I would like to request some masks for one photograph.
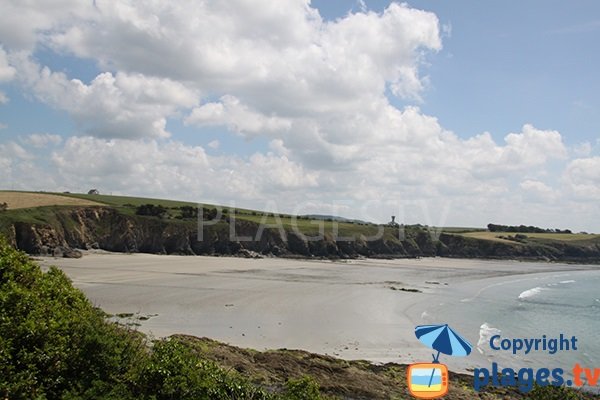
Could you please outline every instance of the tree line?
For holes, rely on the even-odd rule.
[[[491,223],[486,226],[490,232],[503,232],[526,233],[558,233],[571,234],[572,231],[568,229],[562,230],[557,228],[555,229],[550,228],[546,229],[534,226],[528,226],[522,225],[516,226],[493,224]]]

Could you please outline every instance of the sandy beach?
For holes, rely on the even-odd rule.
[[[179,333],[211,338],[238,346],[261,350],[280,348],[301,349],[348,359],[364,359],[377,362],[402,362],[431,361],[431,352],[414,337],[414,327],[421,324],[449,323],[474,345],[480,344],[482,349],[463,359],[446,357],[445,362],[454,370],[466,370],[489,361],[482,338],[482,325],[489,322],[474,309],[465,314],[459,311],[485,303],[488,292],[511,301],[524,301],[518,297],[535,282],[553,277],[565,281],[565,277],[580,274],[599,274],[596,266],[448,259],[372,260],[325,261],[321,260],[253,259],[218,257],[164,256],[142,254],[87,254],[80,259],[40,258],[40,265],[58,265],[95,304],[111,314],[134,314],[123,319],[136,323],[142,332],[158,337]]]

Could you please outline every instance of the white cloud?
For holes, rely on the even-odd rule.
[[[34,158],[34,156],[21,146],[13,141],[6,143],[0,143],[0,153],[6,156],[14,157],[14,158],[22,160],[30,160]]]
[[[83,18],[92,17],[95,12],[91,2],[72,0],[39,0],[34,3],[30,3],[17,0],[3,0],[0,4],[0,37],[6,47],[16,50],[24,50],[31,51],[44,36],[60,26],[69,26],[75,21],[79,22]]]
[[[266,189],[272,191],[273,189],[280,190],[316,187],[318,186],[318,179],[319,173],[315,171],[307,171],[300,165],[292,162],[285,156],[281,156],[265,155],[256,153],[250,159],[248,165],[251,169],[251,173],[259,173],[262,181],[261,184],[263,191]]]
[[[54,179],[56,171],[39,165],[40,158],[12,140],[6,143],[0,143],[0,169],[2,173],[0,177],[0,184],[4,189],[35,190],[45,189],[46,190],[50,188],[54,189],[57,187],[57,183]]]
[[[589,142],[583,142],[578,144],[573,147],[573,153],[578,157],[586,157],[590,155],[592,151],[593,148],[591,143]]]
[[[289,111],[310,109],[324,111],[333,107],[354,102],[359,98],[380,96],[387,81],[398,95],[410,98],[418,97],[423,86],[418,73],[423,50],[440,50],[439,25],[436,15],[393,3],[383,13],[365,12],[351,13],[336,21],[324,22],[316,10],[305,0],[266,1],[238,1],[196,3],[192,8],[185,2],[149,3],[121,2],[117,4],[96,1],[97,6],[93,13],[82,13],[83,17],[56,26],[45,33],[44,40],[56,49],[73,53],[81,57],[98,60],[102,67],[190,82],[217,96],[233,94],[246,104],[254,103],[258,112],[276,109]]]
[[[540,181],[528,179],[521,182],[519,186],[522,188],[526,195],[527,195],[535,201],[547,203],[552,201],[556,199],[557,194],[554,189],[544,183]]]
[[[23,141],[28,144],[36,148],[43,148],[49,145],[57,145],[61,143],[62,139],[60,135],[45,133],[37,133],[35,134],[31,134],[24,138]]]
[[[75,187],[100,186],[114,192],[179,197],[198,201],[213,198],[225,203],[235,199],[255,200],[263,198],[265,192],[289,189],[297,189],[315,186],[318,174],[309,171],[283,157],[268,155],[256,154],[248,159],[231,156],[212,157],[207,155],[202,147],[185,145],[177,141],[135,140],[112,139],[107,140],[90,137],[71,137],[59,148],[52,153],[52,164],[55,169],[55,175],[63,181],[71,182]]]
[[[14,77],[16,72],[14,68],[10,64],[9,66],[7,55],[2,45],[2,42],[0,42],[0,83],[11,81]],[[9,100],[8,96],[2,91],[0,91],[0,105],[8,104]]]
[[[185,123],[189,125],[192,124],[200,126],[221,125],[226,125],[232,131],[246,136],[254,134],[262,134],[289,129],[291,125],[291,121],[274,116],[267,116],[249,109],[249,107],[243,104],[234,96],[226,95],[221,98],[219,102],[214,102],[205,104],[192,110],[191,114],[185,119]]]
[[[563,143],[560,133],[556,131],[549,131],[539,130],[529,124],[523,126],[522,133],[518,134],[511,133],[504,138],[508,145],[503,161],[510,163],[517,159],[525,159],[529,164],[534,165],[542,164],[549,159],[565,159],[567,156],[567,150]]]
[[[197,2],[192,6],[184,1],[155,2],[66,0],[31,2],[7,0],[0,3],[0,81],[17,80],[32,97],[69,114],[75,122],[80,136],[63,139],[43,136],[24,139],[30,146],[53,146],[50,161],[37,154],[39,161],[15,143],[1,145],[0,165],[9,167],[11,179],[38,187],[55,184],[66,190],[96,186],[114,192],[227,203],[235,198],[260,208],[265,199],[277,198],[280,210],[289,210],[305,199],[315,213],[331,199],[344,199],[355,203],[344,208],[350,215],[375,198],[371,209],[381,221],[389,220],[389,205],[400,199],[426,203],[436,212],[453,203],[448,217],[456,224],[486,224],[491,214],[512,223],[568,218],[555,209],[576,199],[598,199],[598,179],[589,169],[598,168],[586,145],[568,149],[580,159],[570,161],[560,132],[538,129],[529,124],[499,140],[486,133],[466,138],[445,129],[434,116],[425,115],[414,103],[418,103],[429,81],[423,68],[427,54],[442,49],[440,27],[436,15],[393,2],[381,13],[370,11],[358,1],[359,12],[351,12],[333,21],[324,21],[308,0]],[[187,129],[202,132],[208,126],[223,126],[238,135],[269,146],[247,157],[238,156],[239,148],[225,146],[221,137],[207,144],[210,149],[220,149],[218,158],[205,153],[204,148],[183,143],[168,130],[167,120],[187,124]],[[36,61],[36,50],[42,48],[57,57],[65,54],[94,62],[102,72],[89,82],[51,70]],[[387,99],[390,92],[406,105],[396,107]],[[551,168],[565,168],[562,179],[553,177]],[[420,223],[418,216],[407,212],[406,217]],[[583,216],[591,210],[583,206],[577,215]]]
[[[181,83],[167,79],[150,77],[139,74],[113,73],[106,72],[99,75],[88,85],[77,79],[68,79],[65,74],[51,71],[46,67],[41,68],[25,56],[21,55],[14,58],[19,67],[19,77],[37,98],[54,107],[68,112],[78,124],[83,132],[100,137],[138,138],[147,137],[167,137],[171,135],[166,130],[166,118],[175,114],[181,108],[189,108],[196,104],[198,93],[187,88]]]
[[[385,96],[386,86],[399,96],[409,99],[417,99],[424,86],[419,71],[424,53],[441,49],[438,18],[433,14],[393,3],[381,13],[366,11],[351,13],[335,21],[323,21],[318,12],[305,0],[269,1],[249,2],[245,0],[196,4],[193,8],[184,2],[150,3],[128,2],[110,3],[99,0],[83,5],[63,0],[56,6],[60,11],[39,12],[43,6],[11,1],[4,5],[6,12],[27,16],[20,27],[22,40],[7,40],[15,61],[19,63],[19,75],[38,99],[70,113],[85,133],[101,137],[166,137],[165,119],[179,111],[194,107],[200,94],[221,100],[196,107],[185,121],[199,126],[221,124],[238,133],[249,136],[289,129],[293,120],[300,119],[299,126],[312,125],[324,133],[322,125],[333,113],[351,114],[368,108],[373,110],[387,103]],[[119,71],[100,74],[90,85],[36,65],[20,49],[33,50],[32,39],[60,53],[69,53],[98,62],[101,68]],[[149,85],[159,86],[160,97],[145,90]],[[145,81],[143,85],[126,85],[132,81]]]
[[[0,42],[0,83],[9,81],[13,79],[16,73],[15,68],[9,65],[7,55],[5,51]]]
[[[600,201],[600,157],[592,157],[588,158],[581,158],[573,160],[566,167],[563,178],[566,184],[572,192],[575,197],[580,199],[587,200]]]

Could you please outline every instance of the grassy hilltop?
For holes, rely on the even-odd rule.
[[[369,257],[410,257],[431,256],[539,260],[596,263],[600,262],[600,235],[589,234],[555,233],[490,232],[485,229],[452,227],[445,228],[416,225],[384,225],[326,217],[278,214],[256,210],[233,208],[215,205],[157,199],[119,196],[61,193],[17,192],[0,191],[0,204],[7,203],[7,210],[0,211],[0,230],[14,246],[33,254],[76,255],[75,248],[97,248],[120,252],[141,252],[163,254],[187,254],[224,255],[349,258],[364,256]],[[198,213],[206,223],[198,227]]]

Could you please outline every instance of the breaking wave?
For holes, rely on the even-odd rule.
[[[518,299],[522,300],[536,296],[544,290],[544,288],[540,287],[536,287],[531,289],[526,290],[519,294]]]

